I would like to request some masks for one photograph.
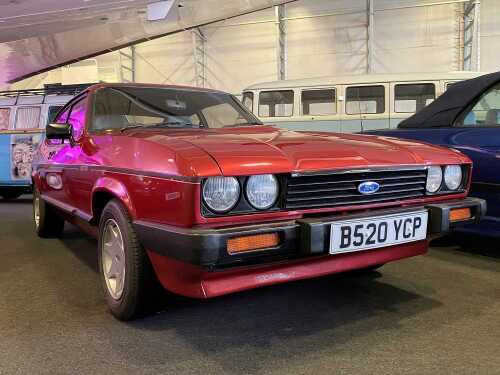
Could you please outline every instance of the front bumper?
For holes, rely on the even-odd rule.
[[[180,228],[141,221],[134,222],[134,227],[142,244],[147,250],[181,262],[204,267],[211,270],[232,268],[236,266],[264,264],[286,260],[305,258],[324,255],[328,255],[328,249],[330,226],[335,221],[403,213],[426,209],[429,213],[428,232],[428,238],[444,234],[452,230],[455,226],[480,220],[486,214],[486,201],[476,198],[468,198],[461,200],[451,201],[423,206],[371,211],[352,215],[340,215],[317,218],[306,218],[297,220],[253,225],[239,226],[217,229],[198,229]],[[281,240],[279,246],[272,248],[234,255],[227,254],[227,240],[236,237],[278,232]],[[449,211],[457,208],[471,208],[472,219],[459,222],[449,222]]]

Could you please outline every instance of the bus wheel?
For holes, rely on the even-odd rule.
[[[0,197],[1,197],[6,200],[13,200],[18,198],[23,194],[23,190],[19,189],[12,188],[9,188],[5,189],[1,189],[0,192]]]

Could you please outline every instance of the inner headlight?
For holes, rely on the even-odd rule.
[[[211,210],[219,213],[228,211],[234,207],[238,201],[240,196],[240,186],[238,180],[233,177],[210,177],[205,182],[203,186],[203,199],[205,203]]]
[[[444,177],[445,183],[448,189],[453,190],[457,190],[460,186],[462,182],[462,168],[458,165],[450,165],[445,167]]]
[[[255,208],[261,210],[267,209],[274,205],[278,197],[279,191],[279,187],[278,182],[275,176],[271,174],[267,174],[263,175],[257,175],[249,177],[246,184],[246,195],[249,203]]]
[[[439,189],[441,186],[443,178],[442,168],[439,166],[432,166],[428,168],[428,173],[427,177],[426,190],[430,193],[436,193]]]

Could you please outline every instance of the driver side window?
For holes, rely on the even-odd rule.
[[[53,123],[62,124],[68,123],[67,122],[68,117],[71,107],[72,106],[67,106],[62,112],[58,113],[53,121]],[[61,145],[64,143],[69,143],[69,140],[65,140],[63,141],[59,139],[51,139],[53,140],[46,139],[46,143],[50,145]]]
[[[477,126],[500,126],[500,83],[497,84],[484,93],[476,103],[462,118],[457,125],[466,127]]]
[[[87,97],[83,97],[82,99],[78,101],[72,106],[71,111],[67,120],[67,121],[72,127],[72,133],[74,141],[78,141],[81,137],[83,133],[85,125],[87,102]]]
[[[70,110],[71,107],[69,106],[65,108],[63,112],[59,113],[54,120],[54,123],[63,124],[67,122],[67,120]]]

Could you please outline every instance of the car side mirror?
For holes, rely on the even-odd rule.
[[[71,140],[72,134],[72,128],[70,124],[66,123],[51,123],[47,125],[46,130],[46,138],[51,140],[58,139],[63,140],[67,139]]]

